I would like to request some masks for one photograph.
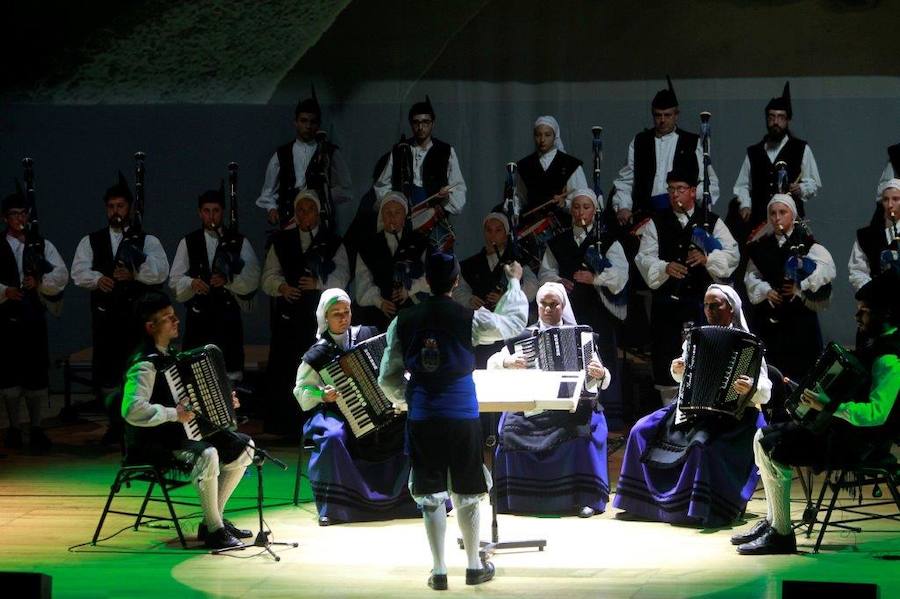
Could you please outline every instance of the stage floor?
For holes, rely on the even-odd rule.
[[[284,473],[270,464],[265,465],[266,519],[277,541],[297,541],[298,548],[277,548],[279,563],[256,547],[224,556],[180,548],[173,529],[130,529],[96,546],[68,547],[90,541],[120,456],[96,445],[103,428],[100,423],[83,422],[55,427],[48,432],[56,444],[52,453],[38,456],[24,451],[0,450],[8,455],[0,460],[0,522],[4,541],[0,546],[0,571],[36,571],[53,575],[54,598],[157,597],[422,597],[433,593],[425,585],[431,563],[423,526],[419,519],[318,527],[313,503],[291,504],[297,450],[280,446],[274,452],[291,467]],[[900,556],[900,523],[887,520],[864,523],[865,533],[828,532],[821,554],[811,554],[814,539],[798,538],[803,553],[792,556],[743,557],[736,554],[728,539],[735,529],[703,530],[649,522],[625,521],[612,509],[591,519],[499,516],[500,540],[547,539],[547,549],[496,554],[497,579],[474,588],[464,585],[465,556],[455,543],[457,528],[452,514],[448,526],[447,559],[450,572],[448,596],[519,597],[705,597],[740,598],[779,597],[782,579],[878,583],[882,597],[900,596],[900,571],[893,560]],[[255,502],[256,474],[250,469],[229,505],[229,517],[243,527],[256,529]],[[104,528],[104,536],[128,525],[125,517],[111,515]],[[760,491],[748,505],[748,520],[765,511]],[[490,508],[482,504],[482,532],[490,535]],[[622,451],[609,460],[614,486]],[[187,533],[193,537],[199,518],[184,520]],[[123,491],[133,505],[140,488]],[[804,504],[794,501],[794,516],[799,517]],[[176,494],[188,499],[193,495],[188,488]],[[304,484],[302,498],[311,499],[308,485]],[[794,498],[802,496],[797,483]],[[13,597],[4,588],[0,596]]]

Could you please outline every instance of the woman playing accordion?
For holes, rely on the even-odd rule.
[[[383,520],[419,516],[418,512],[405,484],[409,476],[409,460],[403,453],[403,428],[398,428],[393,435],[381,435],[374,443],[371,438],[361,442],[355,439],[345,418],[335,406],[341,392],[323,381],[319,371],[358,344],[376,335],[378,329],[368,326],[351,326],[351,300],[343,289],[329,289],[322,293],[316,312],[318,341],[306,352],[298,369],[294,394],[303,411],[315,411],[304,425],[303,438],[315,444],[309,462],[308,474],[315,497],[320,526],[343,522]]]
[[[612,375],[594,353],[586,367],[588,378],[585,385],[590,401],[581,401],[575,413],[548,411],[534,414],[517,412],[504,413],[499,424],[500,441],[495,462],[496,508],[499,513],[578,515],[586,518],[605,510],[609,492],[607,458],[607,422],[595,398],[596,391],[608,389]],[[553,327],[577,324],[564,287],[559,283],[546,283],[538,290],[536,298],[539,314],[539,322],[526,329],[526,333],[542,332]],[[526,368],[526,358],[505,346],[488,360],[488,368]]]
[[[677,417],[679,402],[656,411],[638,421],[630,432],[613,506],[640,517],[665,522],[713,527],[730,524],[743,510],[755,488],[758,477],[753,461],[752,440],[757,429],[765,424],[761,413],[755,409],[746,409],[740,418],[722,417],[695,417],[682,424]],[[729,286],[714,284],[708,287],[704,299],[704,313],[709,324],[748,331],[738,294]],[[766,363],[762,359],[758,374],[738,376],[731,388],[756,407],[768,402],[771,392]],[[671,371],[673,378],[681,384],[689,345],[685,342],[682,357],[672,360]]]

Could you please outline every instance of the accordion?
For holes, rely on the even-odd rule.
[[[834,342],[828,344],[812,368],[797,387],[785,401],[785,408],[796,422],[814,432],[822,432],[827,426],[838,404],[844,401],[855,400],[864,392],[869,383],[869,374],[860,361],[851,353]],[[805,389],[814,390],[818,385],[831,400],[821,411],[814,410],[800,400]]]
[[[583,325],[563,325],[542,330],[526,331],[526,337],[516,339],[508,343],[510,353],[523,353],[528,368],[536,368],[546,371],[586,371],[594,351],[593,333],[591,327]]]
[[[378,379],[381,360],[386,347],[386,334],[381,334],[363,341],[318,372],[325,383],[334,387],[341,393],[336,405],[348,423],[355,437],[361,439],[373,433],[392,427],[404,417],[396,412],[378,384]]]
[[[702,326],[690,329],[688,336],[687,354],[684,375],[678,392],[678,408],[686,416],[694,416],[702,414],[721,414],[741,419],[747,403],[746,398],[754,394],[764,352],[763,344],[755,335],[735,328],[719,326]],[[733,384],[742,374],[754,378],[754,386],[745,396],[739,395],[733,388]]]
[[[187,437],[192,440],[200,440],[215,433],[221,428],[232,430],[236,428],[236,422],[233,404],[231,383],[227,376],[223,354],[216,345],[209,344],[203,347],[178,354],[176,362],[162,371],[176,403],[182,403],[199,417],[183,424]]]

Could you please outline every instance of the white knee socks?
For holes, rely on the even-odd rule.
[[[442,502],[436,507],[423,506],[423,517],[427,535],[433,559],[433,574],[446,574],[447,570],[444,555],[444,551],[447,515],[446,508],[446,504]],[[462,528],[462,521],[459,526]]]

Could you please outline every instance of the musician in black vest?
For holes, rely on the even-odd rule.
[[[296,139],[279,147],[268,163],[263,187],[255,204],[266,211],[268,223],[282,227],[293,226],[293,201],[299,190],[314,190],[322,202],[323,213],[331,215],[331,222],[327,224],[332,231],[336,230],[333,216],[335,206],[350,200],[352,196],[352,185],[349,169],[338,147],[328,141],[324,132],[320,131],[322,112],[314,88],[311,97],[299,101],[295,109],[294,120]]]
[[[198,540],[204,541],[206,546],[214,549],[241,546],[240,538],[252,537],[251,531],[238,528],[223,518],[225,506],[252,460],[251,452],[236,437],[252,444],[248,436],[238,433],[217,432],[201,441],[193,441],[187,438],[184,425],[194,419],[196,415],[174,399],[162,370],[176,362],[169,345],[179,334],[179,320],[168,297],[160,292],[149,292],[138,298],[134,307],[137,321],[127,325],[139,325],[142,338],[137,352],[131,359],[126,377],[121,406],[121,414],[125,421],[126,461],[133,464],[155,464],[165,467],[178,467],[188,471],[200,500],[204,518],[198,530]],[[229,399],[238,407],[237,395]]]
[[[686,323],[700,323],[703,318],[702,303],[705,290],[713,281],[723,281],[730,277],[739,261],[738,246],[728,229],[715,213],[695,207],[698,171],[691,161],[684,171],[673,170],[667,176],[670,209],[657,214],[642,228],[639,252],[635,258],[635,263],[646,284],[652,291],[651,316],[652,338],[651,344],[654,385],[660,392],[664,403],[669,404],[678,388],[669,371],[670,363],[680,352],[682,330]]]
[[[538,277],[541,284],[549,282],[560,282],[566,290],[578,323],[590,326],[597,337],[597,349],[600,359],[612,375],[612,384],[604,389],[601,399],[609,425],[614,430],[620,430],[624,424],[621,385],[619,381],[618,330],[627,315],[627,299],[625,290],[629,276],[628,262],[621,245],[609,231],[595,229],[595,216],[599,209],[597,197],[591,189],[579,189],[570,194],[572,228],[553,238],[549,243],[543,257]]]
[[[325,383],[320,372],[358,344],[378,335],[376,327],[351,326],[351,299],[343,289],[329,289],[322,293],[317,309],[317,341],[305,354],[297,372],[294,394],[302,410],[311,413],[304,426],[303,437],[314,445],[307,471],[316,502],[319,526],[325,526],[337,523],[418,517],[419,512],[408,491],[409,461],[403,450],[403,419],[397,418],[395,427],[386,426],[360,440],[356,439],[346,418],[336,403],[342,396],[339,389]]]
[[[300,430],[302,419],[294,404],[292,390],[297,367],[303,354],[316,340],[316,321],[315,312],[322,290],[331,287],[344,288],[350,279],[346,253],[339,237],[320,224],[320,200],[314,192],[307,190],[297,194],[294,203],[294,218],[298,227],[279,231],[273,236],[266,258],[262,276],[261,286],[264,292],[275,299],[270,319],[271,327],[270,350],[267,374],[269,389],[266,420],[267,431],[284,435],[296,435]]]
[[[452,498],[467,558],[466,585],[478,585],[494,577],[494,565],[479,558],[479,502],[487,492],[489,476],[484,466],[478,402],[472,372],[474,368],[474,346],[513,337],[526,327],[527,301],[519,286],[523,268],[516,262],[505,266],[507,289],[494,312],[481,308],[474,311],[453,301],[450,295],[458,282],[459,266],[453,255],[437,252],[428,256],[426,274],[432,295],[418,305],[403,311],[392,321],[387,330],[387,346],[381,362],[379,384],[392,402],[408,404],[407,449],[411,461],[410,492],[421,507],[434,565],[427,585],[436,590],[446,590],[448,586],[444,549],[447,498]],[[404,371],[411,373],[407,384]]]
[[[257,258],[248,240],[239,234],[240,259],[242,263],[239,273],[230,273],[230,278],[216,268],[223,230],[224,197],[220,190],[209,190],[198,196],[198,212],[202,227],[183,237],[178,244],[169,277],[169,286],[175,295],[177,301],[185,304],[186,322],[183,346],[187,348],[199,347],[209,343],[217,345],[223,352],[229,377],[233,380],[242,380],[244,359],[243,326],[241,312],[250,310],[252,298],[259,285],[260,270]]]
[[[611,206],[619,224],[625,226],[665,210],[669,207],[666,176],[672,169],[683,170],[694,164],[700,173],[703,165],[703,154],[698,135],[678,128],[679,104],[671,81],[667,75],[668,88],[657,92],[650,104],[654,127],[636,134],[629,145],[626,164],[622,168],[614,182],[614,192],[611,198]],[[710,192],[713,205],[717,200],[719,195],[718,177],[710,167]],[[697,195],[703,195],[702,185]]]
[[[121,174],[118,183],[108,189],[103,196],[108,226],[83,237],[77,247],[71,268],[72,280],[77,286],[90,291],[93,346],[92,378],[95,385],[106,397],[120,386],[128,357],[138,341],[137,334],[125,325],[133,319],[132,311],[135,300],[148,290],[158,288],[165,282],[169,271],[169,262],[158,238],[142,231],[133,242],[128,240],[131,223],[133,195]],[[109,440],[114,442],[117,434],[116,422],[113,418]],[[137,256],[139,261],[141,254],[146,257],[136,270],[132,257]]]
[[[838,402],[826,430],[822,433],[815,433],[792,422],[774,425],[758,431],[754,440],[755,458],[764,486],[767,503],[767,515],[746,532],[731,538],[740,554],[751,555],[792,553],[796,551],[796,542],[791,522],[790,497],[793,466],[808,466],[817,471],[890,457],[890,449],[900,430],[900,411],[897,407],[900,393],[900,312],[897,301],[900,296],[900,282],[896,273],[890,271],[874,278],[856,293],[857,304],[856,321],[861,332],[870,342],[856,353],[872,378],[863,397],[829,397],[825,394],[806,389],[802,393],[802,402],[812,410],[821,411],[827,403]]]
[[[766,423],[759,408],[770,401],[772,385],[766,362],[762,359],[758,371],[740,375],[733,380],[730,390],[737,394],[736,402],[746,406],[739,418],[713,412],[685,414],[677,403],[662,408],[638,420],[629,433],[613,505],[634,515],[664,522],[712,527],[729,525],[737,519],[753,494],[758,480],[753,461],[752,440],[757,429]],[[737,337],[749,332],[738,293],[731,286],[712,284],[704,295],[704,317],[709,325],[734,329]],[[710,367],[716,356],[698,355],[693,358],[698,365],[695,375],[714,382],[725,380],[727,374]],[[681,384],[690,353],[696,350],[686,340],[679,355],[670,362],[671,376]],[[717,403],[714,391],[710,396],[697,398],[701,405],[729,408]],[[722,352],[727,347],[725,339],[715,345]],[[717,336],[729,338],[723,330]]]
[[[506,280],[503,266],[513,260],[512,248],[509,242],[510,228],[507,216],[498,212],[490,212],[483,220],[483,230],[484,246],[480,251],[460,262],[460,282],[453,292],[453,298],[462,305],[476,310],[481,307],[493,310],[505,290]],[[502,341],[489,345],[480,345],[475,348],[476,360],[476,367],[483,370],[486,366],[487,359],[502,347]],[[529,269],[525,269],[520,285],[529,302],[533,301],[538,288],[537,276]]]
[[[900,221],[900,178],[892,178],[879,185],[879,207],[870,224],[857,230],[848,265],[850,285],[857,291],[875,275],[890,268],[900,268],[900,224],[896,221]]]
[[[767,221],[767,204],[775,193],[789,193],[795,200],[800,218],[805,215],[805,203],[819,192],[821,184],[818,168],[811,149],[807,142],[793,135],[790,125],[793,114],[791,102],[789,82],[786,82],[781,96],[771,99],[765,109],[767,132],[761,141],[749,147],[733,189],[736,199],[729,209],[729,223],[735,230],[735,234],[743,244],[748,233]],[[787,164],[787,190],[778,189],[778,172],[775,165],[782,161]],[[734,215],[736,207],[740,219]]]
[[[418,300],[417,295],[429,292],[424,272],[424,258],[428,243],[427,238],[413,230],[407,215],[407,201],[400,192],[391,191],[380,200],[376,230],[360,246],[356,261],[355,296],[360,307],[359,322],[384,330],[398,311],[410,307]]]
[[[753,304],[752,321],[755,330],[766,345],[769,362],[780,369],[784,375],[799,381],[814,363],[823,346],[817,313],[828,306],[831,293],[831,283],[837,274],[831,254],[809,234],[808,230],[798,222],[793,198],[786,194],[776,194],[769,202],[769,223],[760,237],[747,244],[748,265],[744,279],[749,301]],[[798,259],[802,261],[801,268],[795,267]],[[792,266],[787,266],[790,257]]]
[[[525,222],[533,220],[536,215],[553,214],[563,228],[569,225],[568,202],[568,194],[573,190],[586,188],[587,184],[580,160],[566,153],[558,122],[553,116],[539,116],[533,124],[533,133],[535,152],[517,161],[517,195],[524,204],[521,210]],[[542,206],[545,207],[527,216],[528,212]]]
[[[43,429],[43,407],[48,403],[48,373],[49,361],[48,336],[45,312],[58,316],[62,307],[62,292],[68,280],[68,271],[56,248],[49,240],[43,239],[44,272],[31,271],[33,257],[28,255],[26,229],[29,218],[27,200],[21,193],[6,196],[2,202],[2,212],[6,227],[0,246],[0,319],[4,340],[0,347],[0,392],[9,418],[9,427],[3,440],[6,448],[20,448],[23,444],[20,422],[20,408],[23,398],[27,408],[30,426],[29,446],[36,450],[47,450],[51,444]]]

